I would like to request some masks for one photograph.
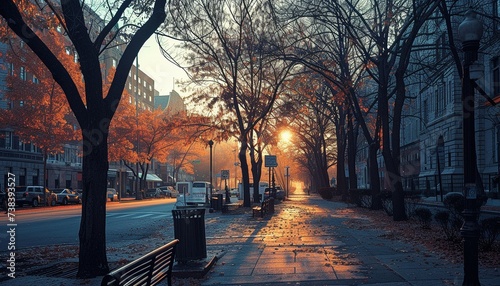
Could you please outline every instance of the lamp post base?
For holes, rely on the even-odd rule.
[[[460,231],[462,236],[464,239],[464,279],[462,285],[465,286],[480,286],[478,271],[478,250],[479,230],[479,226],[477,220],[478,212],[473,210],[465,210],[463,213],[464,219],[464,223]]]

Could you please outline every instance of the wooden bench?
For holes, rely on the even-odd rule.
[[[270,203],[271,199],[269,198],[267,198],[263,200],[260,206],[254,206],[252,209],[253,212],[252,217],[255,217],[256,213],[260,213],[260,217],[264,217],[264,215],[270,211]]]
[[[240,206],[241,208],[241,203],[230,203],[228,204],[224,204],[222,207],[222,213],[226,213],[232,210],[235,210],[239,208]]]
[[[132,285],[136,286],[141,285],[147,286],[152,285],[156,285],[166,278],[167,278],[168,285],[172,285],[171,279],[172,275],[172,269],[175,256],[175,250],[179,240],[175,239],[167,244],[111,272],[104,276],[100,286],[111,285],[115,286],[120,285]]]

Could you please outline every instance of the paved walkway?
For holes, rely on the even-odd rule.
[[[366,223],[369,218],[352,216],[352,210],[342,203],[326,201],[316,196],[298,195],[291,197],[289,201],[276,205],[276,212],[272,217],[255,219],[250,215],[234,217],[229,224],[222,221],[207,224],[207,229],[213,227],[227,230],[225,235],[207,237],[208,248],[227,246],[225,252],[201,284],[205,285],[351,285],[461,285],[463,278],[463,265],[450,263],[434,255],[409,244],[384,238],[382,231],[349,228],[344,224],[348,219]],[[480,269],[480,280],[482,285],[500,285],[500,269]],[[224,215],[221,219],[228,218],[232,215]]]
[[[383,230],[356,228],[352,226],[358,224],[370,225],[370,218],[356,214],[355,208],[342,203],[323,200],[317,196],[302,194],[298,194],[290,197],[289,201],[280,203],[275,206],[275,213],[264,218],[252,218],[251,209],[243,208],[224,214],[218,212],[205,214],[206,239],[208,256],[207,261],[214,257],[219,258],[202,279],[174,279],[176,285],[315,285],[375,285],[396,286],[461,285],[463,278],[463,265],[451,263],[410,244],[385,238]],[[132,260],[173,239],[174,233],[172,222],[159,221],[157,232],[142,240],[130,242],[126,240],[121,244],[114,244],[108,248],[108,259],[111,265],[123,259]],[[57,262],[72,265],[72,273],[68,271],[57,277],[53,275],[43,276],[24,273],[15,279],[4,280],[0,278],[0,285],[99,285],[101,277],[85,280],[74,279],[76,258],[71,258]],[[480,281],[483,286],[500,286],[500,268],[488,269],[480,268]]]

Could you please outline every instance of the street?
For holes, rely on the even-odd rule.
[[[39,246],[69,244],[77,245],[81,213],[81,205],[69,205],[67,206],[43,207],[36,208],[28,207],[16,208],[16,214],[15,240],[17,250]],[[106,230],[107,244],[111,246],[114,242],[128,240],[138,240],[151,234],[159,224],[171,221],[172,216],[171,212],[175,203],[175,199],[155,199],[151,200],[118,202],[107,202]],[[0,252],[7,250],[9,228],[6,214],[2,214],[0,221]]]

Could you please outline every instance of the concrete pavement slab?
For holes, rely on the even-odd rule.
[[[251,218],[245,223],[259,227],[252,231],[253,237],[243,242],[239,240],[230,246],[236,249],[227,252],[228,257],[222,257],[207,276],[201,285],[378,285],[397,286],[412,285],[461,285],[463,276],[462,265],[449,263],[436,255],[405,242],[392,239],[391,235],[381,230],[351,227],[346,227],[345,222],[349,220],[361,224],[372,224],[368,217],[356,217],[347,204],[328,201],[312,196],[298,196],[276,206],[274,214],[262,219],[258,218],[255,225]],[[482,272],[482,285],[500,285],[500,277],[496,270],[489,269]],[[254,264],[248,261],[246,255],[252,256]]]

